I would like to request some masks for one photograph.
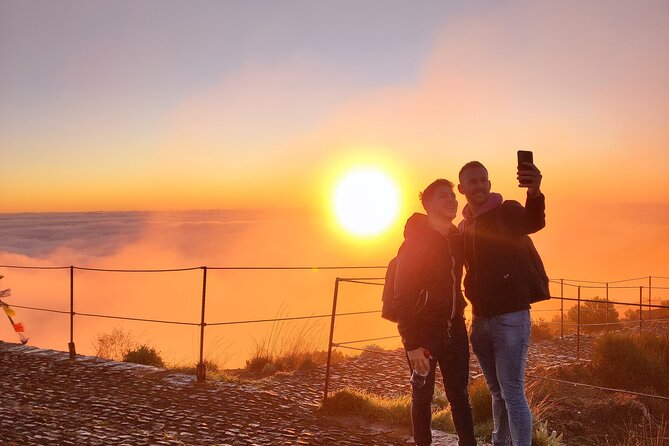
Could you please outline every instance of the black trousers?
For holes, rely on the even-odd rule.
[[[450,336],[446,327],[434,327],[426,330],[428,346],[433,358],[430,362],[430,371],[426,379],[425,385],[419,388],[412,386],[412,399],[411,414],[414,439],[417,446],[426,446],[432,443],[431,429],[431,405],[434,391],[436,366],[439,365],[443,379],[446,395],[451,407],[451,411],[456,431],[459,438],[459,446],[476,446],[471,406],[469,401],[467,388],[469,377],[469,351],[468,338],[464,318],[454,320],[450,330]]]

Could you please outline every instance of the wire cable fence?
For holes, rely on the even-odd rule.
[[[638,334],[642,333],[644,324],[663,323],[669,321],[669,302],[666,298],[656,299],[660,304],[653,304],[652,290],[667,290],[669,287],[653,285],[652,279],[669,280],[669,277],[653,276],[640,277],[606,282],[569,279],[549,280],[553,284],[560,285],[560,296],[551,296],[551,300],[560,300],[560,308],[532,309],[532,312],[559,312],[559,321],[532,320],[536,323],[560,326],[560,339],[564,339],[564,327],[575,327],[576,341],[576,361],[589,361],[581,358],[581,328],[598,328],[622,327],[638,323]],[[384,284],[384,277],[366,277],[342,278],[338,277],[335,281],[332,313],[324,389],[324,399],[328,398],[332,349],[336,348],[380,355],[404,356],[402,349],[390,350],[381,350],[374,348],[363,348],[350,346],[355,344],[399,338],[399,336],[387,336],[338,342],[334,342],[334,331],[340,283],[378,286]],[[622,389],[613,389],[575,382],[528,374],[532,379],[543,379],[578,386],[583,386],[603,390],[637,395],[669,401],[669,397],[659,395],[643,394]],[[638,319],[608,321],[610,309],[615,309],[615,305],[638,308]],[[629,302],[609,299],[610,290],[635,290],[639,289],[639,301]],[[581,294],[583,289],[597,289],[606,290],[605,298],[586,299]],[[569,310],[576,313],[576,320],[572,322],[565,321],[564,302],[573,302],[577,303]],[[587,311],[597,313],[604,318],[604,322],[589,322],[580,319]],[[565,287],[576,288],[577,297],[565,297]],[[641,280],[647,281],[648,285],[634,286],[618,285]],[[666,312],[662,317],[651,318],[652,310]],[[645,288],[648,299],[647,303],[643,302]],[[600,285],[602,286],[582,285],[583,283]],[[647,318],[643,318],[645,309]]]
[[[68,348],[71,359],[77,356],[74,335],[75,317],[82,317],[130,321],[161,324],[200,327],[199,346],[199,360],[196,368],[198,381],[206,381],[206,369],[204,361],[204,349],[205,327],[210,326],[224,326],[276,322],[322,319],[332,317],[332,314],[322,314],[301,316],[207,322],[206,318],[207,274],[209,270],[242,271],[320,271],[385,269],[385,266],[282,266],[218,266],[210,267],[206,266],[160,269],[121,269],[68,266],[42,266],[0,265],[0,268],[28,270],[69,270],[70,300],[70,311],[24,305],[12,305],[12,307],[29,310],[70,316],[70,336]],[[109,273],[139,273],[143,274],[162,273],[175,273],[189,271],[202,271],[201,308],[200,322],[133,317],[125,315],[115,315],[75,311],[75,274],[76,270]],[[344,312],[335,315],[338,317],[365,315],[379,312],[379,310]]]
[[[384,277],[339,277],[335,279],[332,313],[301,316],[206,322],[207,274],[210,270],[245,271],[326,271],[349,270],[385,270],[386,266],[220,266],[211,267],[205,266],[163,269],[119,269],[70,266],[42,266],[0,265],[0,268],[30,270],[69,270],[70,298],[70,311],[24,305],[11,305],[16,308],[70,316],[70,341],[68,345],[70,357],[74,358],[76,354],[74,335],[74,325],[75,317],[83,317],[122,320],[151,323],[200,327],[199,361],[197,365],[197,380],[203,382],[206,378],[206,370],[204,362],[204,344],[205,330],[207,326],[222,326],[331,318],[325,381],[324,397],[327,398],[329,382],[332,350],[336,348],[375,354],[404,356],[402,350],[382,351],[375,349],[354,347],[351,345],[384,340],[399,339],[399,335],[333,342],[336,317],[360,316],[380,313],[380,310],[337,312],[339,284],[345,282],[360,285],[383,286]],[[164,273],[174,273],[190,271],[202,271],[201,305],[201,316],[199,322],[156,319],[75,311],[75,300],[74,287],[76,270],[109,273],[139,273],[143,274]],[[560,301],[560,308],[532,310],[546,312],[560,312],[561,338],[564,338],[564,327],[576,327],[577,342],[576,361],[580,361],[580,327],[604,327],[637,324],[641,334],[644,323],[669,322],[669,306],[665,305],[666,299],[654,299],[661,304],[654,304],[651,294],[655,290],[667,290],[669,287],[653,285],[653,280],[669,280],[669,277],[657,276],[648,276],[607,282],[567,279],[551,280],[552,285],[560,284],[560,295],[551,298]],[[621,320],[614,322],[583,322],[580,318],[583,305],[605,306],[605,312],[614,305],[638,308],[638,320]],[[609,301],[609,291],[616,290],[639,290],[639,302]],[[575,302],[578,316],[575,322],[564,322],[564,302]],[[586,299],[581,297],[581,291],[587,289],[606,290],[606,299]],[[577,298],[565,297],[564,287],[577,289]],[[625,286],[617,285],[642,280],[647,281],[647,286]],[[667,316],[650,319],[653,310],[660,311],[668,311]],[[645,289],[648,303],[642,302]],[[606,390],[633,393],[618,389],[604,389]],[[555,326],[559,322],[541,322]],[[564,381],[569,384],[582,385],[587,384]],[[532,376],[538,379],[550,379],[547,377]],[[667,398],[651,395],[643,395],[652,397]],[[647,318],[643,318],[645,309]]]

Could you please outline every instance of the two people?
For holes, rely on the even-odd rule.
[[[394,288],[394,300],[399,332],[413,370],[416,374],[426,375],[424,383],[412,382],[412,422],[416,446],[431,445],[431,404],[435,381],[436,365],[440,367],[460,446],[476,445],[467,388],[469,371],[469,348],[463,313],[466,304],[460,290],[463,263],[466,270],[465,293],[472,305],[473,320],[471,334],[472,348],[479,361],[492,396],[494,427],[492,438],[494,446],[507,446],[512,438],[514,446],[531,446],[532,420],[524,389],[524,376],[530,332],[530,292],[525,280],[524,260],[515,240],[545,227],[544,197],[540,190],[542,175],[532,163],[526,163],[518,168],[519,187],[527,188],[527,199],[524,207],[516,201],[504,201],[501,195],[492,192],[487,170],[480,162],[474,161],[464,165],[459,173],[458,191],[466,197],[467,204],[463,210],[464,219],[457,230],[452,222],[457,214],[458,203],[451,182],[441,179],[430,184],[420,195],[426,214],[415,214],[406,222],[405,240],[399,250]]]

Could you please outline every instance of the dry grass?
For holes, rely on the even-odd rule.
[[[618,446],[664,446],[669,443],[669,422],[663,419],[661,422],[657,423],[647,420],[634,432],[630,433],[629,437],[623,442],[618,444]]]
[[[546,423],[542,423],[545,414],[554,405],[554,401],[547,395],[542,393],[540,388],[538,382],[533,382],[526,385],[526,394],[533,418],[533,446],[557,446],[561,444],[561,435],[549,433]],[[475,426],[475,433],[477,437],[481,437],[490,438],[493,429],[492,410],[492,397],[488,389],[484,378],[480,377],[470,382],[468,389]]]
[[[255,342],[255,349],[250,359],[246,361],[246,370],[257,375],[267,376],[279,372],[311,369],[327,362],[327,351],[320,350],[323,327],[322,322],[314,319],[304,322],[278,321],[274,322],[268,335],[261,340]],[[338,351],[333,351],[331,361],[337,363],[344,359],[345,355]],[[288,313],[279,308],[276,318],[288,317]]]
[[[124,356],[131,350],[137,348],[138,342],[135,337],[128,331],[116,327],[109,333],[98,333],[95,340],[92,345],[95,351],[95,355],[99,357],[116,361],[122,361]]]
[[[336,391],[321,404],[320,412],[326,415],[346,415],[363,417],[371,420],[384,422],[396,425],[410,426],[410,408],[411,400],[409,396],[403,396],[395,398],[383,398],[376,395],[351,388],[347,388]]]

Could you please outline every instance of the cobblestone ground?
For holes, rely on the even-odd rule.
[[[78,357],[71,361],[67,353],[0,342],[0,445],[300,445],[382,445],[407,444],[408,438],[391,437],[376,429],[336,424],[319,416],[315,411],[323,396],[324,368],[275,377],[244,384],[208,380],[206,384],[196,384],[195,377],[150,367],[104,360],[92,357]],[[384,396],[407,395],[410,391],[406,361],[402,351],[370,352],[332,366],[330,390],[354,386]],[[574,361],[575,339],[572,335],[561,341],[542,342],[531,346],[527,372],[532,373],[537,367],[558,366]],[[434,430],[434,446],[457,446],[457,437]],[[591,338],[581,337],[582,357],[589,357]],[[471,377],[480,376],[480,368],[472,354]]]
[[[0,342],[0,445],[294,445],[304,444],[321,445],[375,445],[404,444],[405,440],[392,439],[371,431],[333,424],[319,417],[314,410],[314,401],[304,403],[300,394],[291,395],[290,389],[276,385],[270,390],[253,385],[213,382],[198,386],[192,376],[172,373],[149,367],[132,365],[86,357],[69,360],[67,353],[38,349]]]

